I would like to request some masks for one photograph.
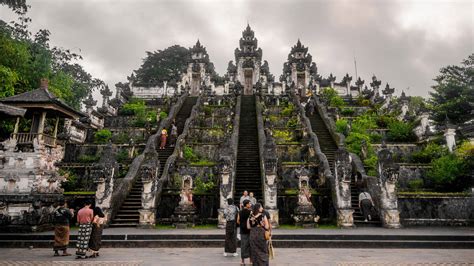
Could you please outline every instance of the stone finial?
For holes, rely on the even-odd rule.
[[[381,84],[381,81],[377,79],[378,78],[374,75],[373,74],[372,81],[370,84],[370,85],[374,90],[378,90]]]

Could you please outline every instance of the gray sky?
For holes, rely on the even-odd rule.
[[[219,74],[224,75],[229,60],[234,60],[234,50],[248,21],[253,29],[263,51],[263,58],[269,62],[270,71],[278,79],[291,48],[299,37],[311,53],[321,75],[326,76],[333,72],[339,82],[347,71],[355,79],[354,56],[357,60],[358,73],[368,84],[372,74],[396,88],[397,94],[409,87],[408,94],[426,96],[440,68],[450,64],[457,64],[474,51],[474,1],[463,0],[387,1],[383,0],[365,1],[346,0],[309,1],[206,0],[192,1],[174,0],[164,1],[130,0],[70,0],[66,1],[48,0],[26,1],[31,5],[29,15],[33,20],[30,28],[34,32],[43,27],[51,31],[51,41],[53,45],[71,49],[83,55],[82,65],[94,76],[103,79],[113,89],[115,83],[126,80],[133,70],[139,68],[146,51],[160,50],[174,44],[190,47],[199,39],[206,48]],[[0,17],[8,22],[14,18],[14,14],[4,7],[0,7]]]

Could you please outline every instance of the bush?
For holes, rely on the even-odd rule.
[[[384,128],[388,127],[389,124],[396,120],[394,117],[385,115],[384,115],[377,117],[376,123],[379,128]]]
[[[412,190],[417,191],[423,188],[424,183],[423,179],[419,178],[415,178],[408,181],[408,188]]]
[[[297,117],[293,117],[291,118],[287,121],[286,126],[288,128],[296,128],[298,124],[298,120]]]
[[[287,130],[273,130],[273,136],[275,140],[275,142],[280,143],[285,143],[294,141],[292,132],[291,132]]]
[[[363,134],[367,134],[367,130],[377,128],[377,125],[374,116],[367,114],[366,114],[356,118],[352,123],[352,131],[355,132]]]
[[[446,155],[448,151],[447,150],[446,148],[440,145],[433,143],[429,143],[429,144],[425,146],[422,150],[413,153],[412,156],[411,161],[415,163],[430,163],[434,160],[437,159],[442,156]]]
[[[350,108],[343,108],[341,111],[341,115],[346,116],[352,116],[355,112],[355,110],[354,109],[349,107]]]
[[[376,172],[378,159],[377,156],[374,154],[373,154],[368,157],[368,158],[364,160],[364,165],[367,171],[367,175],[372,176],[377,176],[377,170]]]
[[[289,116],[293,114],[294,110],[294,105],[291,103],[289,103],[288,106],[285,107],[281,112],[282,115],[285,116]]]
[[[202,180],[205,179],[199,176],[195,178],[194,183],[194,187],[193,192],[196,194],[203,194],[211,192],[216,188],[216,184],[212,175],[210,176],[208,176],[207,180]]]
[[[168,115],[167,112],[163,111],[161,111],[159,115],[160,119],[162,120],[166,118],[167,118]],[[155,123],[156,121],[156,111],[155,113]]]
[[[103,144],[108,143],[112,136],[112,132],[110,130],[106,129],[100,129],[102,130],[97,131],[94,136],[94,139],[96,143]]]
[[[341,119],[337,120],[335,124],[336,124],[336,131],[339,133],[346,135],[348,134],[348,120],[344,119]]]
[[[339,108],[345,105],[345,103],[343,99],[338,94],[336,90],[332,88],[326,87],[327,88],[323,88],[320,93],[323,100],[329,104],[329,106],[333,107],[337,107]]]
[[[355,132],[351,132],[347,137],[345,141],[348,151],[355,153],[360,156],[362,147],[362,143],[364,140],[366,144],[369,149],[371,149],[370,143],[371,144],[369,135]]]
[[[382,139],[382,135],[378,133],[371,133],[370,132],[369,137],[372,143],[380,143]]]
[[[129,158],[129,152],[125,149],[121,149],[123,150],[119,150],[121,151],[117,153],[116,158],[117,162],[122,163],[128,160]]]
[[[463,179],[467,173],[466,165],[462,159],[453,154],[448,154],[432,161],[432,168],[427,172],[427,176],[433,185],[435,189],[443,191],[454,191],[460,189],[462,189],[466,186],[470,186],[469,182],[463,183]]]
[[[183,150],[183,154],[184,158],[185,159],[190,162],[195,162],[199,160],[199,158],[197,154],[196,155],[194,151],[190,146],[186,145],[185,145]]]
[[[82,163],[91,163],[96,162],[101,158],[97,155],[81,155],[78,159],[79,162]]]
[[[416,140],[416,136],[413,132],[413,126],[409,123],[404,122],[396,120],[393,120],[388,126],[387,138],[389,141],[400,142],[408,142]]]
[[[145,102],[142,100],[136,99],[132,99],[131,101],[123,105],[122,110],[121,108],[120,114],[125,115],[136,115],[140,113],[145,113],[146,107]]]

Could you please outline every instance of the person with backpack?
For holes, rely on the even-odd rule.
[[[62,252],[61,256],[70,256],[71,254],[67,252],[68,245],[69,243],[70,227],[69,223],[74,214],[73,210],[67,208],[67,204],[65,200],[61,199],[58,203],[58,207],[56,209],[53,213],[54,233],[54,245],[53,243],[54,256],[60,256],[59,251],[63,251]]]

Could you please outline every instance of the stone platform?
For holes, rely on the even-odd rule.
[[[404,248],[474,249],[474,228],[470,227],[460,228],[409,228],[399,229],[369,228],[347,229],[274,229],[272,238],[275,248]],[[103,247],[124,248],[208,248],[224,246],[224,230],[218,229],[189,229],[185,230],[175,229],[152,230],[129,228],[110,228],[104,230],[103,241]],[[52,247],[53,231],[33,234],[0,234],[0,248],[21,248],[28,247],[41,248]],[[74,246],[78,231],[73,230],[71,234],[71,240],[70,247]]]

